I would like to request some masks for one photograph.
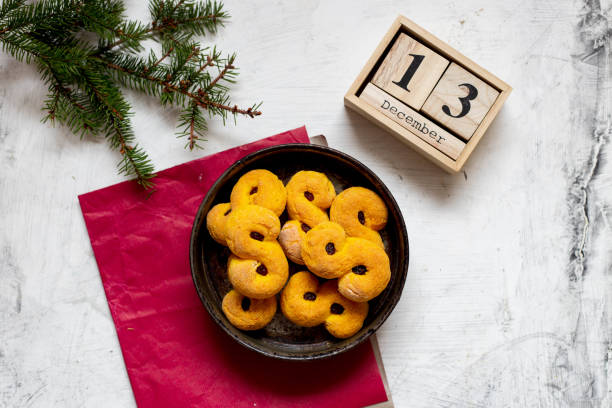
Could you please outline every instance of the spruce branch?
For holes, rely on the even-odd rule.
[[[102,53],[122,45],[126,46],[125,42],[129,38],[141,41],[155,37],[156,35],[161,36],[168,35],[181,31],[187,32],[196,35],[205,35],[207,31],[210,33],[215,33],[219,25],[223,26],[225,21],[229,18],[229,14],[223,11],[223,3],[215,1],[207,1],[203,3],[181,0],[177,1],[151,0],[149,8],[153,20],[150,25],[141,27],[138,31],[133,32],[132,37],[124,36],[101,47],[98,53]]]
[[[220,87],[216,83],[221,79],[229,80],[226,77],[230,68],[226,65],[216,78],[204,88],[199,88],[193,92],[175,85],[172,80],[174,78],[170,70],[163,76],[159,77],[149,74],[150,69],[146,69],[143,63],[136,58],[124,58],[115,62],[111,62],[104,59],[98,59],[102,62],[124,80],[126,85],[142,91],[151,93],[154,95],[160,94],[162,95],[167,94],[166,101],[172,101],[172,94],[175,93],[185,96],[193,101],[197,105],[204,109],[225,115],[228,111],[236,115],[240,114],[252,117],[258,116],[262,113],[257,110],[261,104],[255,105],[246,109],[243,109],[227,104],[229,100],[226,96],[226,92],[221,92],[222,98],[211,98],[212,94],[205,92],[212,90],[215,86]],[[158,94],[153,88],[149,87],[149,83],[139,81],[136,79],[143,79],[156,85],[162,90]],[[143,68],[131,68],[131,66]]]
[[[203,135],[206,131],[208,126],[206,119],[196,103],[192,101],[187,108],[182,111],[179,120],[179,126],[184,129],[178,133],[178,137],[187,137],[187,142],[185,146],[191,150],[202,147],[197,143],[203,139]]]
[[[139,184],[149,189],[153,186],[154,168],[147,154],[137,143],[131,122],[132,108],[122,94],[121,86],[139,91],[159,99],[161,104],[174,106],[180,109],[177,136],[186,139],[185,148],[200,148],[210,120],[218,115],[225,125],[227,117],[247,116],[252,118],[261,114],[258,103],[243,109],[231,103],[228,85],[234,82],[237,75],[234,54],[224,57],[216,47],[208,48],[195,41],[194,37],[216,32],[230,18],[222,3],[212,0],[150,0],[151,23],[145,23],[126,19],[123,0],[41,0],[30,4],[23,0],[4,0],[0,6],[0,44],[3,51],[28,64],[34,61],[49,92],[43,104],[43,122],[60,123],[82,138],[85,134],[104,135],[112,149],[117,150],[121,157],[118,166],[119,173],[136,179]],[[142,56],[144,40],[154,40],[163,46],[161,56],[150,50],[148,57]],[[93,33],[98,39],[93,43],[82,39],[85,32]]]
[[[81,138],[87,133],[91,133],[99,128],[99,119],[90,107],[88,99],[86,95],[77,92],[66,87],[48,67],[43,67],[42,70],[49,70],[42,75],[48,77],[47,81],[49,88],[49,94],[43,109],[47,111],[47,115],[43,118],[43,122],[50,121],[53,123],[57,120],[61,123],[69,127],[74,134],[78,134]]]

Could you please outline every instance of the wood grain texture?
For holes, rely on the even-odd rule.
[[[469,140],[499,96],[499,92],[467,70],[455,63],[451,63],[423,105],[422,111],[466,140]]]
[[[420,109],[449,64],[449,61],[409,36],[402,33],[395,41],[372,79],[372,83],[416,110]],[[402,79],[415,60],[415,55],[423,59],[417,61],[417,66],[409,82],[401,86]]]
[[[560,407],[605,408],[612,406],[612,151],[611,139],[612,61],[609,38],[611,1],[551,0],[514,2],[389,0],[316,2],[305,0],[281,3],[225,1],[233,19],[217,35],[204,39],[226,51],[237,51],[240,74],[232,96],[239,105],[263,99],[263,116],[253,120],[239,118],[236,126],[211,122],[204,151],[188,152],[174,135],[177,113],[160,107],[150,98],[130,93],[137,137],[161,169],[307,123],[309,134],[326,134],[329,144],[356,157],[377,173],[393,193],[404,213],[411,244],[410,270],[401,301],[377,335],[395,406],[402,408]],[[40,124],[40,109],[46,90],[35,69],[0,53],[0,346],[0,407],[135,407],[132,394],[76,195],[123,180],[113,172],[119,154],[109,151],[104,139],[79,140],[63,128]],[[446,174],[392,136],[342,105],[342,97],[400,12],[516,87],[460,174]],[[128,16],[149,20],[145,2],[129,0]]]
[[[375,109],[394,121],[407,131],[425,141],[451,158],[455,161],[465,146],[463,142],[439,126],[434,122],[426,118],[416,111],[412,109],[376,86],[370,83],[365,88],[359,97],[369,104]],[[400,140],[406,140],[405,131],[401,133],[393,132]]]
[[[512,90],[510,86],[451,46],[408,18],[400,14],[395,20],[382,39],[350,87],[344,97],[345,106],[349,107],[362,116],[399,137],[430,161],[447,171],[455,173],[460,172],[470,156],[501,109]],[[384,59],[388,49],[394,45],[394,39],[404,33],[408,33],[411,37],[426,45],[455,63],[469,69],[473,73],[477,75],[501,93],[497,97],[484,116],[457,159],[453,160],[439,150],[435,149],[425,141],[404,132],[392,120],[377,112],[359,98],[361,92],[366,86],[378,63]],[[477,89],[471,89],[468,95],[471,100],[477,93]],[[403,86],[406,82],[408,77],[401,80]],[[463,84],[467,88],[474,86]],[[449,107],[448,114],[452,114]],[[466,113],[464,111],[458,118]]]

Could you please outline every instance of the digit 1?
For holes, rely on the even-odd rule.
[[[408,54],[413,57],[413,60],[401,79],[401,80],[397,82],[395,81],[391,81],[395,84],[409,92],[411,91],[407,89],[408,84],[412,78],[418,68],[424,59],[424,55]]]
[[[474,100],[478,96],[478,92],[477,88],[470,84],[466,83],[458,85],[463,86],[468,89],[468,95],[464,97],[459,98],[460,102],[461,102],[462,108],[461,112],[457,115],[451,115],[450,109],[447,105],[443,105],[442,108],[443,112],[449,116],[456,118],[460,118],[466,115],[469,111],[471,107],[470,100]]]

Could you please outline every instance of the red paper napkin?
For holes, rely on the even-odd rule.
[[[303,127],[161,171],[155,179],[157,191],[150,197],[133,182],[125,182],[79,196],[80,203],[137,404],[141,407],[358,407],[388,401],[371,344],[366,343],[337,357],[313,362],[291,362],[272,359],[248,350],[234,342],[211,320],[198,297],[190,274],[189,245],[192,223],[200,203],[216,179],[235,161],[252,152],[274,145],[286,143],[308,143],[307,131]]]

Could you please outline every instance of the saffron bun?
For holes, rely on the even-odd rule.
[[[310,228],[305,224],[297,220],[290,220],[285,223],[281,229],[278,240],[288,259],[297,264],[304,265],[304,263],[301,254],[301,246],[306,233]]]
[[[312,171],[299,171],[293,175],[287,184],[286,188],[287,192],[287,211],[290,219],[297,220],[305,224],[311,228],[322,222],[330,221],[326,211],[331,205],[336,195],[333,185],[326,175],[323,173]]]
[[[281,215],[285,208],[287,200],[287,191],[281,180],[273,173],[264,169],[257,169],[248,172],[241,176],[233,188],[230,197],[230,202],[233,209],[245,205],[256,205],[267,208],[273,212],[277,217]]]
[[[320,284],[317,278],[309,272],[303,271],[292,275],[281,295],[281,311],[287,319],[300,326],[311,327],[323,324],[329,333],[338,338],[349,338],[360,330],[367,315],[369,307],[367,303],[358,303],[345,298],[339,293],[337,280],[333,280]]]
[[[276,313],[277,307],[276,297],[272,297],[265,299],[252,299],[241,294],[237,290],[232,290],[224,296],[222,303],[222,310],[232,325],[242,330],[257,330],[266,326],[272,319]]]
[[[302,257],[308,269],[317,276],[327,279],[338,279],[338,290],[344,297],[355,302],[366,302],[379,295],[389,283],[390,277],[390,262],[385,250],[380,246],[364,238],[347,237],[344,229],[340,224],[333,222],[325,222],[316,226],[307,232],[302,247]]]
[[[343,227],[348,236],[366,239],[384,248],[384,244],[378,231],[382,230],[386,225],[388,217],[388,210],[383,200],[374,192],[368,189],[361,187],[351,187],[338,194],[331,205],[330,212],[330,220],[339,224]]]
[[[276,216],[280,216],[285,208],[287,197],[287,193],[285,187],[280,179],[273,173],[264,169],[256,169],[248,172],[241,176],[233,188],[230,197],[230,203],[220,203],[211,208],[206,217],[207,228],[214,240],[222,245],[227,245],[227,219],[233,209],[246,205],[257,205],[271,210]]]
[[[288,279],[288,261],[277,239],[280,231],[280,222],[275,213],[268,209],[257,205],[243,205],[234,210],[228,215],[226,227],[227,237],[227,245],[233,254],[228,260],[228,277],[233,287],[242,294],[251,298],[262,299],[273,296],[282,289]]]
[[[226,231],[227,217],[231,212],[231,203],[220,203],[211,208],[207,214],[206,219],[207,228],[212,238],[218,243],[227,247],[227,233]]]
[[[305,232],[322,222],[329,221],[327,210],[331,205],[336,195],[333,185],[329,179],[324,173],[313,171],[299,171],[291,177],[286,186],[287,194],[287,212],[290,220],[283,226],[279,239],[285,253],[290,260],[300,265],[304,264],[301,255],[301,245]]]
[[[292,322],[303,327],[311,327],[316,326],[324,322],[329,313],[329,301],[319,293],[319,281],[314,275],[306,271],[294,273],[290,278],[281,295],[280,301],[282,313]]]
[[[311,327],[323,324],[332,336],[339,338],[350,337],[360,330],[368,313],[368,301],[379,295],[390,282],[390,263],[379,232],[387,224],[388,212],[383,200],[371,190],[361,187],[351,187],[337,194],[330,180],[324,173],[306,170],[295,173],[285,187],[280,179],[268,170],[259,169],[243,174],[231,190],[230,202],[215,205],[206,216],[207,228],[215,241],[228,247],[232,253],[227,262],[228,279],[234,288],[223,297],[222,310],[233,325],[243,330],[257,330],[268,324],[275,314],[277,307],[275,295],[280,292],[281,312],[292,322],[303,327]],[[297,264],[304,265],[310,270],[296,273],[289,279],[288,259]],[[281,228],[279,217],[286,208],[289,219]],[[317,277],[328,279],[321,284]]]

